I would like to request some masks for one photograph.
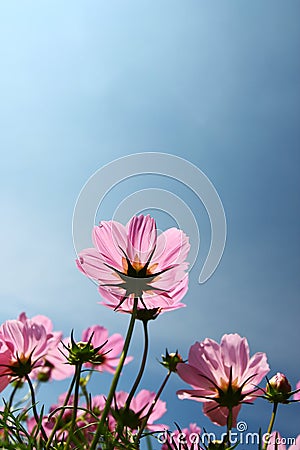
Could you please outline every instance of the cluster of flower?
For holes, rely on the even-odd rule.
[[[14,397],[18,388],[27,382],[31,396],[33,417],[23,412],[22,419],[26,420],[27,429],[22,428],[22,438],[40,440],[44,449],[70,448],[89,449],[139,448],[140,438],[148,432],[158,432],[168,429],[166,425],[153,423],[166,412],[166,404],[159,398],[171,374],[175,372],[193,389],[182,389],[177,392],[179,399],[191,399],[203,403],[203,413],[215,424],[227,427],[226,438],[220,443],[208,443],[209,448],[230,448],[230,432],[237,424],[237,418],[242,404],[252,403],[259,396],[273,403],[273,412],[268,431],[271,435],[278,404],[300,400],[300,381],[293,391],[286,377],[278,373],[268,381],[265,389],[258,386],[270,370],[265,353],[256,353],[251,358],[247,340],[236,334],[225,334],[220,343],[208,338],[191,346],[187,362],[177,353],[166,353],[161,363],[167,370],[167,375],[157,393],[142,390],[136,393],[145,368],[148,349],[148,322],[155,319],[162,313],[185,306],[181,301],[187,290],[188,279],[186,258],[189,250],[188,238],[182,231],[174,228],[168,230],[158,236],[155,221],[149,216],[132,217],[126,227],[114,221],[100,223],[93,231],[94,248],[84,250],[79,254],[77,265],[85,275],[97,281],[105,305],[112,309],[130,314],[130,322],[125,340],[120,334],[109,335],[105,327],[95,325],[83,331],[81,341],[75,342],[73,335],[64,339],[61,332],[53,331],[53,325],[50,319],[41,315],[29,319],[24,312],[15,320],[8,320],[0,326],[0,392],[12,383],[13,390],[5,406],[0,423],[1,435],[5,442],[13,442],[11,429],[21,429],[10,427],[14,411]],[[123,366],[133,359],[127,355],[136,319],[143,323],[145,345],[140,369],[129,393],[116,390]],[[52,406],[47,416],[37,410],[33,381],[61,380],[72,376],[69,390],[60,396],[57,404]],[[91,396],[86,387],[94,371],[106,371],[114,374],[109,394]],[[180,448],[176,442],[182,430],[170,433],[161,450]],[[189,429],[183,430],[187,436],[201,432],[197,424],[191,424]],[[192,442],[184,444],[186,449],[196,448]]]

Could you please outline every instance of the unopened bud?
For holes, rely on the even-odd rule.
[[[288,403],[288,400],[291,394],[292,389],[290,384],[288,380],[284,374],[278,372],[276,375],[275,375],[268,381],[266,389],[266,395],[269,401],[276,403]]]
[[[178,363],[180,363],[184,362],[181,356],[177,351],[174,353],[169,353],[167,349],[166,350],[166,354],[164,355],[162,355],[162,360],[161,364],[165,367],[171,372],[176,372],[176,367]]]

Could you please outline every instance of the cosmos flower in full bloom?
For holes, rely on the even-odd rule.
[[[233,426],[236,426],[236,420],[242,403],[250,403],[256,398],[257,386],[263,378],[269,371],[266,354],[262,353],[256,353],[250,359],[248,341],[237,334],[227,334],[222,337],[220,344],[211,339],[206,338],[203,342],[197,342],[191,346],[187,363],[179,363],[176,368],[181,379],[191,385],[194,389],[183,389],[177,392],[179,399],[192,399],[203,403],[203,412],[214,423],[222,426],[226,425],[229,411],[232,411],[233,421]]]
[[[31,378],[36,378],[41,381],[56,380],[61,380],[73,375],[74,371],[73,367],[68,364],[66,358],[63,354],[63,347],[61,343],[63,337],[63,333],[59,331],[53,331],[53,323],[49,317],[42,315],[37,315],[29,319],[24,312],[19,315],[18,320],[24,323],[31,321],[45,328],[47,335],[47,351],[43,358],[43,364],[31,372]]]
[[[23,322],[19,320],[8,320],[0,326],[0,364],[1,380],[0,389],[2,390],[12,381],[16,379],[20,380],[24,377],[28,376],[34,369],[43,365],[45,356],[48,350],[48,336],[45,327],[30,320]]]
[[[93,230],[93,238],[94,248],[89,248],[80,252],[77,261],[78,268],[87,276],[95,280],[99,285],[99,292],[105,300],[103,304],[115,310],[131,313],[133,309],[134,299],[138,299],[137,309],[142,310],[148,310],[153,311],[153,317],[162,312],[179,308],[185,305],[179,302],[187,291],[188,281],[186,258],[190,247],[187,237],[183,231],[175,228],[170,228],[158,236],[155,220],[149,216],[133,216],[126,226],[114,221],[102,221],[99,226],[95,226]]]

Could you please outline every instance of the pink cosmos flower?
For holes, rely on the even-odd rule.
[[[100,325],[95,325],[90,327],[83,331],[82,338],[82,342],[87,342],[91,339],[91,344],[93,345],[94,349],[100,347],[95,358],[95,364],[88,362],[83,365],[95,369],[101,372],[108,371],[106,372],[114,373],[117,366],[119,362],[119,358],[123,348],[124,344],[124,338],[119,334],[114,334],[111,336],[108,335],[108,330]],[[132,357],[126,357],[125,364],[132,360]]]
[[[221,345],[211,339],[206,339],[202,342],[197,342],[190,348],[188,362],[187,364],[181,363],[177,364],[177,372],[182,379],[194,388],[190,390],[184,389],[176,392],[180,399],[192,399],[204,403],[203,412],[215,424],[223,426],[227,423],[228,412],[232,407],[233,419],[233,426],[236,426],[236,420],[242,403],[248,403],[254,400],[258,385],[262,379],[269,371],[266,355],[262,353],[256,353],[250,359],[248,341],[237,334],[230,334],[222,336]]]
[[[43,365],[43,359],[47,353],[48,347],[48,337],[45,329],[43,325],[39,325],[29,319],[24,323],[18,320],[8,320],[1,325],[0,330],[0,356],[1,380],[1,390],[5,388],[8,383],[13,379],[18,378],[22,378],[27,375],[35,368]]]
[[[179,431],[179,429],[171,433],[165,433],[166,443],[162,444],[161,450],[170,450],[172,449],[177,450],[181,448],[188,450],[196,450],[196,448],[200,448],[201,439],[200,436],[201,430],[195,423],[191,423],[188,428],[184,428]]]
[[[268,444],[268,450],[287,450],[287,446],[285,445],[286,439],[287,438],[282,438],[280,434],[276,431],[273,431],[269,437]],[[300,435],[298,435],[294,443],[288,447],[288,450],[300,450]]]
[[[138,308],[156,311],[156,313],[176,309],[186,305],[179,302],[187,291],[188,277],[186,272],[188,265],[186,258],[190,247],[187,236],[180,230],[173,228],[169,229],[157,236],[156,224],[154,219],[149,216],[140,215],[132,218],[126,226],[114,221],[102,221],[99,226],[94,227],[92,236],[95,248],[86,249],[80,252],[77,262],[78,268],[87,276],[99,282],[99,291],[105,300],[103,304],[113,309],[125,312],[132,312],[134,302],[134,298],[138,298]]]
[[[25,324],[29,320],[37,324],[44,326],[47,334],[47,352],[44,357],[43,365],[34,370],[31,375],[32,378],[36,378],[42,381],[48,381],[49,379],[60,380],[64,379],[73,375],[74,369],[71,365],[67,364],[67,361],[62,352],[64,350],[61,343],[63,336],[62,332],[57,331],[53,331],[53,323],[49,317],[42,315],[37,315],[29,319],[24,312],[19,315],[18,320]]]
[[[128,428],[135,431],[141,424],[147,414],[156,395],[155,393],[144,389],[139,392],[131,401],[129,411],[124,410],[125,404],[129,394],[123,391],[116,392],[114,404],[112,406],[112,415],[114,419],[123,422],[125,428]],[[168,428],[166,425],[160,424],[154,424],[154,421],[158,420],[166,411],[166,403],[159,399],[152,411],[147,422],[146,428],[151,431],[162,431]]]

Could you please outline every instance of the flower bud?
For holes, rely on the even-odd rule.
[[[284,374],[278,372],[278,373],[271,378],[268,382],[266,388],[266,395],[269,401],[276,403],[288,403],[288,400],[291,395],[292,391],[291,386],[288,380]]]
[[[166,356],[162,355],[162,362],[159,364],[161,364],[165,367],[171,372],[176,372],[176,367],[178,363],[180,363],[184,362],[181,356],[178,352],[177,349],[175,353],[168,353],[168,351],[166,348]]]
[[[107,341],[101,345],[95,348],[94,347],[91,342],[93,334],[93,332],[88,342],[75,342],[73,336],[73,330],[71,336],[71,343],[67,347],[65,346],[69,353],[67,360],[72,365],[83,364],[88,362],[94,364],[101,364],[103,361],[103,355],[98,353],[100,349],[106,345]]]
[[[85,363],[90,361],[95,355],[95,352],[92,344],[87,342],[78,342],[69,349],[69,355],[68,360],[70,364]]]

